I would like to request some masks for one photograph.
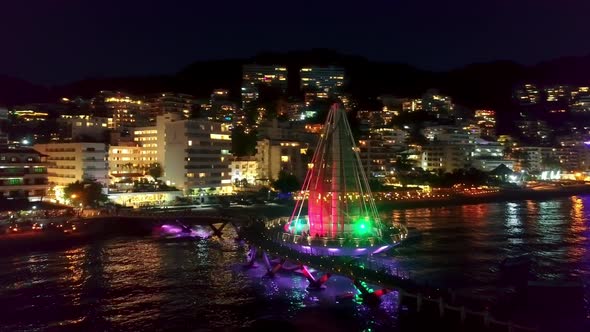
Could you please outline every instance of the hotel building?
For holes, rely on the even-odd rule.
[[[57,186],[65,186],[76,181],[95,180],[100,183],[105,187],[108,185],[108,166],[106,145],[103,143],[51,143],[47,144],[38,144],[34,145],[34,149],[48,156],[47,160],[50,164],[48,167],[49,176],[48,177],[50,184]]]
[[[134,132],[134,139],[143,149],[139,151],[141,158],[140,163],[146,165],[152,164],[156,162],[161,165],[164,173],[162,178],[167,184],[181,189],[187,194],[192,194],[201,190],[209,190],[213,187],[216,192],[229,193],[232,189],[230,169],[230,160],[231,140],[229,124],[213,122],[203,119],[183,119],[181,115],[174,113],[169,113],[157,117],[156,126],[137,128]]]
[[[30,199],[40,199],[47,194],[48,187],[48,180],[46,156],[33,149],[24,148],[12,149],[4,147],[0,147],[0,197],[27,197]]]

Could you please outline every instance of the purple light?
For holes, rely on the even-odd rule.
[[[177,234],[182,232],[182,230],[180,227],[172,225],[169,225],[165,224],[167,225],[162,225],[161,228],[164,233],[171,234]]]
[[[328,251],[331,252],[339,252],[340,250],[341,249],[333,248],[328,248]]]
[[[159,231],[161,235],[177,238],[181,237],[202,238],[207,238],[211,236],[212,232],[206,230],[201,228],[197,229],[185,229],[181,227],[176,225],[165,224],[160,226],[160,230]]]
[[[586,144],[584,145],[590,145],[590,141],[586,141],[582,143]]]
[[[303,250],[304,249],[310,250],[312,248],[309,246],[302,246]]]
[[[360,252],[366,251],[366,248],[359,248],[357,249],[354,250]]]
[[[389,248],[389,246],[383,246],[381,247],[374,252],[373,254],[376,254],[381,252]]]

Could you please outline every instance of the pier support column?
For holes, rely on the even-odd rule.
[[[263,255],[263,260],[267,268],[267,273],[266,275],[270,277],[274,277],[277,272],[281,269],[286,260],[287,259],[281,258],[278,264],[273,267],[269,258],[266,252],[264,251],[263,250],[262,257]]]
[[[460,312],[460,319],[462,324],[464,324],[466,319],[466,310],[464,306],[462,306]]]
[[[257,249],[256,247],[251,247],[247,255],[247,262],[246,267],[254,267],[256,257]]]
[[[209,224],[209,225],[213,231],[213,234],[221,238],[222,234],[222,231],[229,222],[228,221],[224,221],[219,228],[216,228],[213,223]]]

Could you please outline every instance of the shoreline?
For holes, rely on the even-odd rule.
[[[414,200],[384,201],[376,201],[377,208],[400,209],[422,208],[466,205],[470,205],[488,203],[495,203],[516,201],[537,200],[546,200],[565,197],[570,197],[579,195],[590,194],[590,185],[581,185],[579,186],[566,187],[551,189],[543,189],[539,190],[529,189],[504,189],[494,193],[478,195],[467,195],[457,194],[451,197],[439,199],[438,198]]]
[[[286,217],[290,216],[295,202],[289,202],[285,204],[261,205],[254,205],[246,207],[233,207],[220,209],[195,211],[188,214],[176,213],[141,213],[125,215],[107,215],[80,219],[88,225],[79,232],[67,235],[61,234],[50,234],[34,233],[14,235],[0,235],[0,255],[11,255],[34,251],[57,250],[79,245],[85,245],[96,241],[100,241],[119,236],[151,236],[153,228],[156,224],[172,221],[177,219],[186,224],[192,225],[201,223],[222,222],[221,218],[227,217],[247,218],[263,216],[269,218]],[[425,208],[439,208],[449,206],[471,205],[478,204],[533,200],[547,200],[571,196],[590,194],[590,185],[580,185],[567,188],[561,188],[537,190],[530,189],[502,190],[498,192],[474,196],[460,195],[444,198],[422,199],[418,200],[376,201],[377,208],[388,213],[394,210]],[[220,218],[217,222],[216,217]]]

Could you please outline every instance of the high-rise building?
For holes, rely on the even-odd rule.
[[[496,116],[495,111],[491,110],[475,110],[475,119],[477,123],[480,128],[480,133],[482,137],[492,138],[496,136]]]
[[[137,128],[134,132],[134,140],[142,146],[140,163],[147,165],[158,162],[163,170],[163,178],[167,184],[181,189],[187,194],[195,194],[199,191],[209,191],[212,187],[216,192],[227,193],[232,191],[231,176],[229,166],[231,145],[230,128],[229,124],[208,121],[207,119],[184,119],[181,115],[174,113],[168,113],[157,117],[156,126]]]
[[[269,86],[278,89],[281,93],[285,93],[287,90],[287,78],[288,76],[286,67],[277,65],[258,65],[252,64],[243,66],[242,85],[241,91],[242,103],[242,107],[243,109],[247,107],[249,103],[258,99],[260,91],[259,90],[259,86]]]
[[[35,150],[28,148],[23,148],[13,149],[5,147],[0,147],[0,197],[24,198],[27,197],[31,200],[37,200],[46,195],[48,188],[48,177],[46,156]]]
[[[175,186],[187,193],[196,195],[200,191],[214,191],[218,193],[231,193],[232,187],[230,166],[231,158],[231,134],[229,125],[217,122],[213,122],[203,119],[192,119],[188,120],[176,121],[166,123],[165,132],[165,149],[164,178],[168,184]]]
[[[310,103],[318,99],[322,99],[339,97],[344,83],[344,78],[345,72],[343,68],[333,67],[304,67],[300,69],[300,88],[305,94],[305,99],[306,103]]]
[[[133,132],[133,140],[142,147],[141,154],[142,156],[140,162],[143,166],[159,163],[163,168],[165,164],[165,144],[166,124],[170,122],[181,121],[184,119],[182,114],[176,113],[168,113],[157,116],[155,125],[147,127],[138,127]]]
[[[48,156],[47,160],[50,164],[48,168],[50,184],[57,186],[65,186],[76,181],[95,180],[101,183],[104,187],[108,187],[108,166],[106,145],[103,143],[94,143],[83,142],[79,143],[60,143],[38,144],[34,145],[34,149]]]

